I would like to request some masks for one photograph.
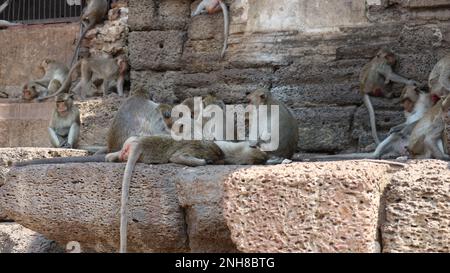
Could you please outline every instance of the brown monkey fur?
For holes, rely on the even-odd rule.
[[[417,82],[402,77],[393,72],[393,68],[396,63],[396,58],[394,53],[388,49],[381,49],[373,59],[366,65],[363,68],[360,75],[360,91],[363,96],[363,99],[369,113],[369,118],[371,127],[372,135],[376,144],[380,143],[376,129],[375,114],[369,95],[380,97],[385,96],[385,90],[387,85],[391,82],[402,83],[406,85],[417,85]]]
[[[48,130],[51,143],[56,148],[76,148],[78,144],[78,140],[80,133],[80,114],[78,108],[73,104],[73,100],[70,94],[61,94],[56,99],[56,104],[52,116]]]
[[[87,0],[87,6],[83,11],[81,17],[81,24],[84,28],[76,44],[75,51],[70,64],[72,66],[75,62],[78,57],[78,54],[81,43],[88,31],[92,29],[95,25],[101,23],[104,19],[108,11],[108,4],[107,0]]]
[[[123,86],[128,67],[127,62],[123,56],[120,56],[115,58],[107,57],[92,57],[79,60],[70,70],[67,78],[57,92],[50,96],[43,97],[41,100],[50,98],[65,92],[69,91],[72,81],[72,76],[79,68],[81,71],[81,80],[73,89],[74,92],[84,99],[90,92],[92,76],[95,72],[95,75],[103,80],[102,87],[104,96],[106,96],[110,85],[113,80],[116,80],[117,91],[119,96],[123,96]]]
[[[384,156],[393,157],[399,157],[408,155],[407,147],[409,142],[412,131],[421,118],[423,118],[428,110],[432,107],[432,103],[430,94],[419,91],[416,86],[406,86],[403,90],[401,97],[402,104],[403,104],[406,121],[403,123],[391,129],[389,136],[378,145],[374,152],[370,153],[358,153],[323,156],[317,156],[309,158],[309,160],[338,160],[361,159],[378,159],[386,157]]]

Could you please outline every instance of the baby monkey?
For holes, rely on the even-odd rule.
[[[48,130],[50,141],[53,147],[58,148],[76,148],[78,144],[78,140],[80,133],[80,113],[77,107],[73,105],[73,99],[71,95],[67,94],[62,94],[56,97],[56,102],[55,109],[54,109]]]

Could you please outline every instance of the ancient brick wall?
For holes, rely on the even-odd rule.
[[[221,14],[190,18],[190,13],[200,1],[182,0],[130,0],[130,27],[129,44],[132,86],[143,85],[154,91],[154,100],[166,102],[177,102],[194,95],[204,95],[213,90],[228,103],[240,103],[245,101],[245,93],[258,85],[271,86],[272,92],[292,109],[296,116],[300,126],[299,150],[306,152],[335,152],[353,150],[364,147],[372,142],[366,110],[359,94],[358,75],[363,65],[369,61],[380,47],[387,46],[395,50],[399,57],[397,70],[402,76],[410,77],[425,83],[429,73],[439,58],[449,52],[450,26],[450,1],[387,1],[383,0],[309,1],[296,1],[242,0],[226,1],[230,8],[231,20],[229,47],[223,61],[219,57],[223,39],[223,18]],[[402,122],[403,116],[397,99],[373,99],[377,116],[377,126],[381,133],[386,133],[393,126]],[[398,94],[403,86],[393,85],[394,92]]]

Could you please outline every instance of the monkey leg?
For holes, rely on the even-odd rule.
[[[55,79],[51,81],[50,82],[47,89],[48,89],[49,95],[54,93],[59,90],[59,89],[62,85],[60,81]],[[45,96],[47,96],[46,94]]]
[[[120,162],[120,158],[122,151],[117,151],[119,152],[109,153],[105,156],[106,163],[107,162]]]
[[[124,85],[124,78],[123,76],[119,76],[118,81],[117,79],[116,86],[117,92],[120,97],[123,97],[124,95],[123,87]]]
[[[380,142],[379,138],[378,137],[376,127],[376,123],[374,109],[370,100],[369,96],[366,93],[363,97],[364,103],[369,113],[369,117],[372,134],[373,137],[376,144],[378,145]]]
[[[52,128],[48,128],[48,130],[50,141],[53,147],[56,148],[61,148],[65,142],[63,137],[59,136]]]
[[[426,136],[425,137],[424,141],[425,151],[430,153],[430,156],[435,159],[444,160],[450,160],[450,157],[443,152],[443,148],[442,151],[439,146],[439,142],[443,140],[441,138],[442,134],[442,130],[436,129],[435,129]],[[441,146],[443,146],[442,144],[441,142]]]
[[[67,141],[70,148],[77,148],[79,136],[80,134],[80,126],[77,124],[75,123],[74,122],[70,128]]]
[[[172,155],[172,157],[168,160],[172,163],[184,165],[194,167],[203,166],[207,165],[207,161],[205,159],[201,159],[194,157],[190,155],[175,153],[177,154]]]

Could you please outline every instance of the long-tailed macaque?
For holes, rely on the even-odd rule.
[[[264,152],[251,148],[241,147],[244,144],[234,143],[238,145],[231,148],[232,143],[222,142],[223,147],[228,147],[223,149],[215,142],[211,141],[189,140],[176,141],[169,136],[162,136],[154,136],[132,137],[127,140],[120,151],[106,155],[106,161],[111,162],[127,162],[124,174],[122,186],[121,211],[120,232],[120,252],[123,253],[127,251],[127,208],[130,184],[133,170],[137,162],[149,164],[158,164],[175,163],[195,167],[210,164],[236,164],[246,160],[240,156],[236,156],[235,152],[242,153],[241,149],[250,149],[248,154],[259,156],[265,163],[266,156]]]
[[[360,91],[363,96],[364,103],[368,109],[372,135],[376,144],[380,144],[376,128],[375,113],[369,96],[375,96],[380,97],[385,96],[385,87],[391,82],[401,83],[407,85],[418,85],[418,83],[413,80],[407,79],[394,73],[393,68],[396,63],[396,59],[395,55],[391,50],[385,49],[381,49],[373,59],[366,65],[363,68],[360,75]]]
[[[67,79],[69,70],[65,64],[49,59],[44,59],[41,63],[38,68],[44,72],[44,76],[40,79],[31,81],[24,85],[22,91],[22,99],[28,102],[34,100],[34,99],[41,100],[56,92],[61,86],[63,82]]]
[[[192,17],[202,14],[213,14],[219,12],[222,10],[224,18],[224,43],[223,48],[221,54],[221,58],[223,58],[225,54],[228,45],[229,25],[229,14],[227,6],[220,0],[203,0],[197,7],[195,11],[192,13]]]
[[[77,148],[80,131],[80,114],[78,108],[73,104],[73,100],[70,94],[61,94],[56,99],[56,104],[50,123],[48,130],[50,141],[53,147],[58,148]]]
[[[267,115],[267,120],[268,124],[258,124],[258,140],[251,146],[259,146],[263,143],[273,141],[272,136],[262,135],[266,133],[260,129],[265,129],[272,133],[274,125],[271,124],[271,110],[270,106],[278,106],[279,110],[279,116],[277,121],[279,129],[279,144],[277,150],[268,152],[270,158],[268,162],[274,164],[283,162],[284,159],[291,159],[297,149],[298,143],[298,125],[297,121],[291,112],[284,103],[275,99],[269,90],[261,88],[248,95],[249,102],[258,108],[263,105],[268,106]],[[252,115],[250,112],[250,120],[252,119]]]
[[[429,76],[428,83],[431,95],[434,103],[437,103],[440,99],[446,97],[450,92],[450,55],[447,55],[440,60],[434,67]]]
[[[112,81],[116,80],[117,91],[119,96],[123,96],[123,86],[128,66],[127,62],[123,56],[116,57],[118,58],[106,57],[92,57],[79,60],[70,70],[67,78],[57,92],[52,95],[41,98],[41,100],[56,96],[64,92],[68,92],[70,88],[72,80],[72,76],[79,67],[81,71],[81,78],[79,83],[73,88],[73,92],[77,94],[82,98],[86,98],[87,94],[90,94],[92,75],[95,74],[98,78],[103,79],[102,85],[103,95],[106,96]]]
[[[104,19],[108,11],[108,0],[86,0],[87,4],[86,8],[83,11],[81,17],[81,26],[80,30],[81,34],[76,45],[74,54],[71,61],[70,65],[72,66],[78,57],[79,49],[82,41],[86,35],[88,31],[92,29],[95,25],[101,23]],[[84,31],[83,29],[84,26]]]
[[[445,118],[450,108],[450,94],[438,101],[424,116],[416,125],[412,131],[408,147],[411,157],[416,158],[430,158],[444,160],[450,160],[450,156],[445,153],[443,143],[445,124]]]
[[[403,90],[401,97],[401,101],[403,105],[406,122],[392,128],[388,137],[380,143],[372,153],[358,153],[323,156],[317,156],[309,158],[309,160],[336,160],[359,159],[377,159],[384,158],[385,156],[397,158],[403,156],[408,156],[408,151],[407,149],[412,131],[416,125],[425,115],[430,108],[431,110],[432,104],[430,93],[421,92],[414,86],[406,86]]]

